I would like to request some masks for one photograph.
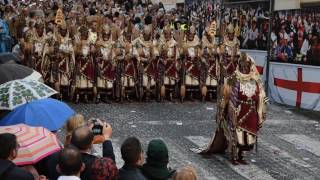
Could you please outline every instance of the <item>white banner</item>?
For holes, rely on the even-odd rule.
[[[281,10],[296,9],[300,9],[300,0],[275,0],[274,5],[274,10],[277,11]]]
[[[161,1],[164,5],[169,4],[174,4],[174,6],[177,2],[177,0],[161,0]]]
[[[278,63],[272,62],[270,65],[270,72],[269,85],[270,95],[271,99],[279,103],[298,107],[299,108],[309,109],[317,111],[320,111],[320,79],[319,77],[320,67],[302,65],[288,64]]]

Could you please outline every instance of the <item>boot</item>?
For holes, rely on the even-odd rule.
[[[194,102],[193,95],[192,91],[191,93],[190,91],[190,101]]]
[[[95,100],[95,103],[98,104],[100,103],[100,97],[101,99],[100,94],[98,94]]]
[[[146,95],[146,102],[150,102],[151,101],[150,98],[150,94],[151,94],[149,90],[147,90]]]
[[[88,99],[88,95],[86,94],[85,93],[84,99],[85,103],[89,103]]]
[[[173,95],[171,91],[169,95],[169,99],[172,103],[173,101]]]
[[[212,93],[209,93],[209,100],[210,102],[213,101]]]
[[[238,157],[239,157],[238,162],[243,165],[248,165],[248,163],[244,160],[243,151],[239,150]]]
[[[109,99],[107,94],[106,93],[104,100],[105,103],[110,104],[111,104],[111,101]],[[118,100],[118,99],[117,98],[117,100]]]
[[[240,161],[239,163],[238,160],[234,159],[232,159],[230,160],[231,164],[237,166],[235,165],[240,165]]]
[[[79,102],[80,97],[79,94],[76,94],[75,104],[78,104]]]
[[[184,101],[184,97],[180,97],[180,102],[183,103]]]
[[[142,102],[144,94],[144,92],[143,87],[139,87],[139,101]]]
[[[201,101],[202,102],[204,103],[206,99],[206,97],[204,96],[202,96]]]
[[[158,93],[157,98],[157,102],[160,102],[158,103],[162,102],[162,98],[160,94],[161,93]]]
[[[236,144],[232,144],[231,147],[230,158],[230,162],[234,165],[238,165],[241,163],[237,160],[239,159],[238,154],[239,156],[239,151],[237,146]]]
[[[69,100],[72,101],[74,100],[75,89],[76,90],[74,86],[72,85],[70,91],[70,93]]]

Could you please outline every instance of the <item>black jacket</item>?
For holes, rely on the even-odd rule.
[[[130,166],[126,165],[125,165],[120,169],[119,170],[119,175],[118,180],[147,180],[141,172],[139,168],[137,167]]]
[[[17,166],[12,162],[8,160],[2,160],[1,158],[0,163],[0,179],[3,180],[34,180],[34,178],[32,174],[21,168]]]
[[[96,158],[98,158],[99,157],[86,153],[81,153],[82,155],[82,160],[85,165],[85,170],[81,173],[81,177],[79,178],[86,180],[86,179],[90,179],[91,173],[91,167]],[[59,152],[53,154],[48,161],[48,178],[51,180],[55,180],[61,175],[56,171],[56,167],[58,163],[58,156]],[[103,143],[103,157],[106,157],[112,159],[115,163],[115,157],[113,149],[112,142],[109,140],[108,140]]]

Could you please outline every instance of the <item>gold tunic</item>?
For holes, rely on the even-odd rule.
[[[77,44],[75,52],[78,59],[76,60],[79,64],[80,59],[78,58],[83,58],[81,66],[78,66],[79,69],[75,70],[79,72],[80,73],[76,73],[75,84],[76,87],[79,88],[84,89],[91,88],[94,86],[93,81],[90,80],[87,76],[84,71],[90,64],[92,60],[90,55],[90,41],[88,40],[80,40]]]
[[[206,85],[209,86],[217,86],[218,82],[217,81],[218,78],[217,77],[219,74],[219,70],[218,61],[215,57],[215,56],[218,52],[217,46],[214,42],[214,41],[213,37],[211,42],[209,41],[207,36],[204,36],[202,39],[201,58],[202,62],[207,64],[209,66],[208,69],[208,75],[206,79]],[[209,60],[208,57],[209,57],[211,61],[215,60],[214,61],[216,62],[212,62],[208,61]],[[215,76],[212,76],[212,74],[215,74]],[[213,63],[215,64],[212,64]],[[215,72],[212,72],[213,71]]]
[[[169,61],[173,61],[171,65],[178,69],[179,64],[178,63],[176,60],[179,56],[177,45],[177,42],[172,38],[169,40],[167,40],[163,37],[162,36],[161,43],[161,49],[163,53],[165,53],[166,60]],[[164,84],[167,85],[171,85],[175,84],[176,80],[178,77],[175,78],[169,77],[165,75],[164,80]]]
[[[133,74],[135,74],[136,69],[132,61],[133,53],[133,43],[126,40],[123,34],[119,39],[119,41],[121,45],[124,49],[125,53],[125,62],[126,60],[125,67],[125,76],[122,78],[121,82],[124,87],[134,87],[135,85],[135,77],[130,74],[126,73],[126,72],[130,70],[127,68],[132,68],[128,66],[133,66],[133,72],[134,70]]]
[[[191,41],[190,41],[186,39],[184,43],[183,42],[183,46],[184,54],[185,54],[187,58],[189,58],[193,59],[199,57],[199,50],[200,42],[198,36],[195,35],[194,39]],[[187,72],[192,69],[195,65],[192,60],[192,65],[187,69],[186,70],[185,84],[189,86],[197,86],[200,84],[199,79],[191,75],[191,74]]]
[[[113,46],[114,42],[110,39],[106,41],[102,40],[98,40],[96,44],[97,47],[99,52],[98,53],[100,56],[101,60],[98,64],[98,67],[100,72],[97,78],[97,86],[98,88],[102,88],[109,89],[113,87],[113,84],[114,80],[111,80],[105,77],[104,78],[105,71],[109,70],[107,67],[108,65],[112,65],[113,57]]]
[[[148,65],[144,67],[144,72],[146,72],[148,67],[152,61],[154,57],[155,53],[154,54],[155,46],[155,41],[152,41],[152,39],[146,42],[142,36],[133,41],[134,48],[133,49],[133,54],[136,58],[137,59],[139,64],[142,65],[141,63],[146,62],[148,62]],[[151,78],[150,80],[146,73],[143,73],[143,86],[146,87],[150,81],[150,86],[155,86],[156,84],[155,79]]]
[[[60,34],[56,32],[53,39],[54,41],[55,42],[59,44],[58,51],[60,62],[55,62],[57,63],[58,71],[58,79],[57,79],[62,86],[69,86],[71,81],[71,75],[73,72],[74,67],[75,63],[75,58],[73,46],[72,41],[68,34],[64,37],[60,35]],[[51,77],[51,82],[53,83],[56,81],[54,77]],[[56,60],[51,60],[52,63]],[[55,56],[58,54],[52,54]],[[52,58],[54,58],[53,55]]]

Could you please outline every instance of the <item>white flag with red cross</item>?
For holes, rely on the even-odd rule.
[[[279,103],[294,106],[301,108],[315,110],[320,111],[320,67],[308,66],[303,65],[287,64],[271,62],[270,67],[270,76],[269,81],[270,97],[275,101]]]

